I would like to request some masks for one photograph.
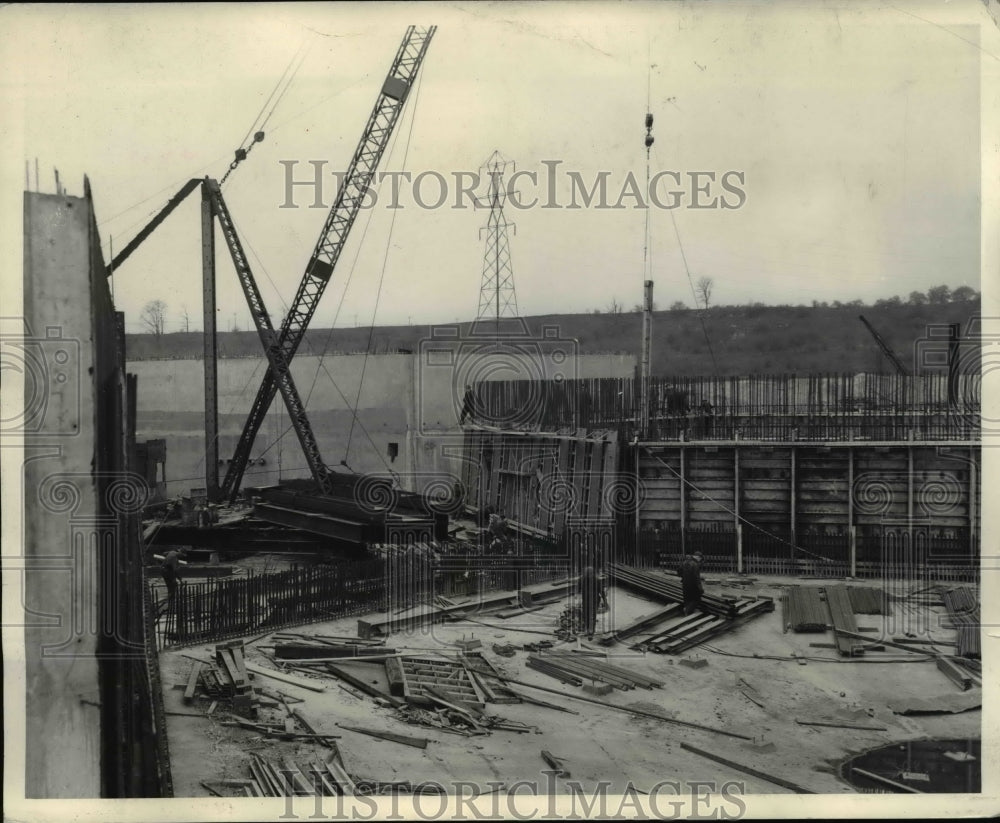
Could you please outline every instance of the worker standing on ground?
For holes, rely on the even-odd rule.
[[[684,614],[689,615],[698,610],[703,592],[700,570],[702,558],[701,552],[696,552],[692,555],[688,555],[682,565],[680,571],[684,602]]]
[[[170,600],[174,599],[177,591],[179,575],[179,568],[181,556],[177,550],[172,549],[165,554],[161,565],[163,578],[168,590],[168,596]]]
[[[466,385],[460,417],[460,426],[465,424],[466,418],[470,417],[470,422],[475,423],[474,402],[474,393],[471,385]]]
[[[588,565],[583,571],[580,581],[581,598],[582,602],[581,607],[583,630],[588,640],[592,640],[595,632],[598,604],[601,598],[600,583],[593,567]]]

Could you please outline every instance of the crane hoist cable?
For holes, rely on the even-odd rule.
[[[263,141],[265,137],[265,128],[297,75],[308,53],[307,45],[303,43],[292,58],[261,108],[240,144],[234,153],[234,158],[231,162],[228,169],[219,182],[220,186],[224,184],[233,171],[246,159],[249,153],[255,145]],[[266,116],[261,119],[270,104],[270,108]],[[249,140],[252,133],[253,139]]]
[[[703,334],[713,365],[713,369],[716,375],[720,374],[717,361],[704,318],[704,308],[699,309],[697,294],[691,275],[690,269],[683,246],[674,214],[674,210],[670,209],[670,215],[678,247],[695,304],[695,310],[698,314],[699,319]]]
[[[392,245],[392,236],[398,210],[394,208],[391,218],[376,296],[375,304],[372,315],[372,321],[362,367],[354,409],[352,411],[352,420],[345,448],[344,458],[342,462],[345,466],[349,454],[366,372],[367,363],[371,349],[375,326],[375,321],[379,306],[390,252]],[[414,102],[410,109],[410,121],[405,144],[401,170],[405,171],[409,152],[421,86],[422,75],[418,75],[414,91]]]

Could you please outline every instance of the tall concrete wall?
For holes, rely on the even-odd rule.
[[[25,791],[28,798],[92,798],[101,796],[100,686],[96,656],[98,637],[91,623],[98,609],[97,558],[85,545],[73,546],[72,521],[94,520],[99,510],[98,487],[90,473],[97,445],[94,376],[97,369],[92,305],[88,205],[84,198],[26,193],[24,227],[24,310],[30,338],[25,345],[25,437],[24,498],[25,626],[26,714]]]
[[[511,370],[473,370],[471,376],[462,366],[464,360],[438,361],[422,352],[416,354],[296,356],[291,370],[303,398],[324,459],[335,467],[343,460],[357,472],[395,472],[407,488],[420,490],[434,473],[448,472],[460,478],[462,435],[458,425],[465,379],[511,379]],[[166,489],[171,496],[205,486],[202,360],[134,360],[128,369],[138,376],[137,439],[162,438],[167,439]],[[309,476],[303,456],[279,397],[270,410],[253,449],[243,485],[274,483],[278,480]],[[267,364],[263,357],[220,360],[218,364],[220,457],[224,461],[231,457]],[[565,373],[581,376],[630,376],[635,366],[631,355],[582,355],[564,360]],[[398,457],[390,459],[389,443],[398,445]],[[218,467],[223,476],[227,465]]]

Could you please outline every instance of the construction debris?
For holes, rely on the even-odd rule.
[[[681,748],[739,771],[790,790],[798,794],[813,794],[814,792],[784,779],[736,762],[699,748],[682,741],[680,744]]]
[[[340,728],[373,737],[394,742],[413,747],[423,749],[427,747],[428,742],[426,738],[419,738],[387,732],[342,724],[337,724]]]
[[[406,702],[427,708],[432,704],[438,694],[444,693],[443,699],[478,708],[485,707],[486,698],[466,667],[459,662],[433,657],[406,656],[385,661],[391,694],[396,697],[402,697]]]
[[[379,646],[337,645],[325,641],[317,644],[291,643],[282,643],[274,646],[274,655],[276,659],[297,660],[362,657],[374,659],[380,656],[389,656],[397,654],[396,650]]]
[[[542,750],[540,754],[543,759],[555,772],[555,776],[559,778],[566,779],[572,778],[570,771],[565,768],[564,759],[556,757],[546,750]]]

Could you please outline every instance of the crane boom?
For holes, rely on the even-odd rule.
[[[281,393],[288,409],[291,422],[301,445],[311,472],[323,492],[329,494],[332,490],[332,482],[329,469],[323,461],[302,401],[291,375],[288,362],[282,351],[279,336],[272,324],[217,181],[208,179],[206,182],[214,214],[218,222],[233,260],[236,271],[269,363],[270,370],[274,372],[276,387]]]
[[[186,182],[181,188],[165,205],[114,258],[107,267],[106,274],[110,277],[118,268],[173,211],[183,202],[185,198],[203,182],[197,177]]]
[[[896,355],[881,336],[863,315],[859,315],[859,319],[865,326],[870,333],[881,350],[893,365],[899,374],[908,376],[909,372]]]
[[[297,350],[333,272],[389,140],[437,26],[421,29],[410,26],[407,30],[344,177],[289,311],[282,324],[276,345],[280,351],[280,359],[287,366]],[[279,377],[269,356],[269,366],[252,406],[221,487],[222,493],[233,499],[238,491],[254,441],[276,393],[280,388]]]

